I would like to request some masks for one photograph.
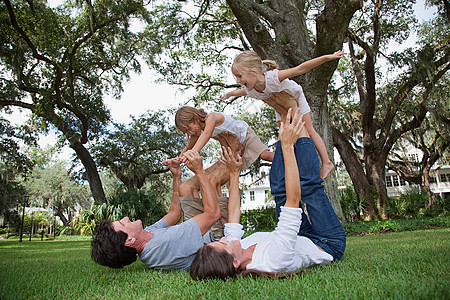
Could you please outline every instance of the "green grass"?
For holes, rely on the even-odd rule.
[[[281,280],[241,278],[224,282],[216,280],[201,282],[192,281],[187,272],[164,272],[148,270],[140,261],[123,269],[115,270],[99,266],[90,260],[90,241],[27,241],[21,242],[5,240],[0,241],[0,299],[208,299],[450,299],[450,228],[444,228],[373,235],[348,237],[347,250],[342,261],[308,269],[305,274]]]

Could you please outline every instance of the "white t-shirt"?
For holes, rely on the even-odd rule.
[[[307,101],[304,94],[301,86],[292,80],[286,79],[281,82],[280,83],[278,75],[279,69],[276,69],[265,72],[265,81],[266,87],[264,91],[260,93],[254,89],[250,90],[244,87],[246,92],[248,96],[253,98],[263,100],[269,98],[270,94],[284,91],[290,94],[297,102],[300,109],[300,114],[305,114],[311,111]],[[281,121],[281,117],[276,111],[276,121]]]
[[[319,249],[311,240],[306,237],[297,235],[300,227],[302,210],[301,208],[282,207],[279,220],[276,229],[272,232],[257,232],[240,241],[242,248],[246,249],[252,245],[256,244],[251,263],[247,265],[246,269],[254,269],[267,272],[290,272],[313,265],[327,263],[333,261],[333,257],[329,254]],[[239,240],[244,233],[242,225],[237,223],[227,223],[224,230],[227,241]]]

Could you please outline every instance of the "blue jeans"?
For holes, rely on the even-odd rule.
[[[306,208],[309,215],[310,222],[303,211],[302,218],[302,223],[298,235],[304,236],[308,238],[325,251],[333,256],[334,260],[338,260],[343,257],[346,245],[346,237],[345,232],[330,203],[328,198],[324,190],[323,181],[320,177],[319,159],[312,139],[305,137],[298,139],[294,147],[297,163],[299,170],[301,186],[301,200],[306,204]],[[275,197],[277,218],[279,217],[280,207],[284,205],[286,201],[285,176],[285,171],[283,155],[280,140],[276,145],[276,149],[269,176],[271,189],[271,194]]]

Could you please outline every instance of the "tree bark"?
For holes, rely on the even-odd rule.
[[[59,203],[58,206],[55,211],[55,215],[59,217],[63,223],[64,226],[70,226],[70,222],[69,221],[64,215],[62,209],[62,203]]]
[[[87,179],[89,183],[90,189],[95,200],[97,201],[106,203],[107,202],[106,198],[96,164],[93,159],[88,150],[84,146],[81,142],[73,142],[70,146],[76,153],[77,156],[80,160],[85,168],[86,179]]]
[[[358,196],[366,205],[364,213],[371,220],[375,219],[377,214],[375,208],[374,201],[372,201],[371,186],[370,182],[369,182],[361,163],[355,152],[353,148],[348,141],[348,138],[343,135],[340,131],[333,127],[333,137],[334,145],[339,152],[351,179],[353,183],[356,192]]]

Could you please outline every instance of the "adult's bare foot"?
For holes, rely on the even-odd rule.
[[[283,123],[284,122],[289,108],[295,108],[299,107],[295,99],[289,94],[285,92],[281,92],[277,93],[272,93],[269,97],[269,98],[263,101],[272,107],[281,115],[282,119]]]
[[[214,139],[218,140],[221,145],[227,148],[231,148],[233,152],[242,155],[244,149],[237,136],[231,132],[225,131],[214,137]]]

